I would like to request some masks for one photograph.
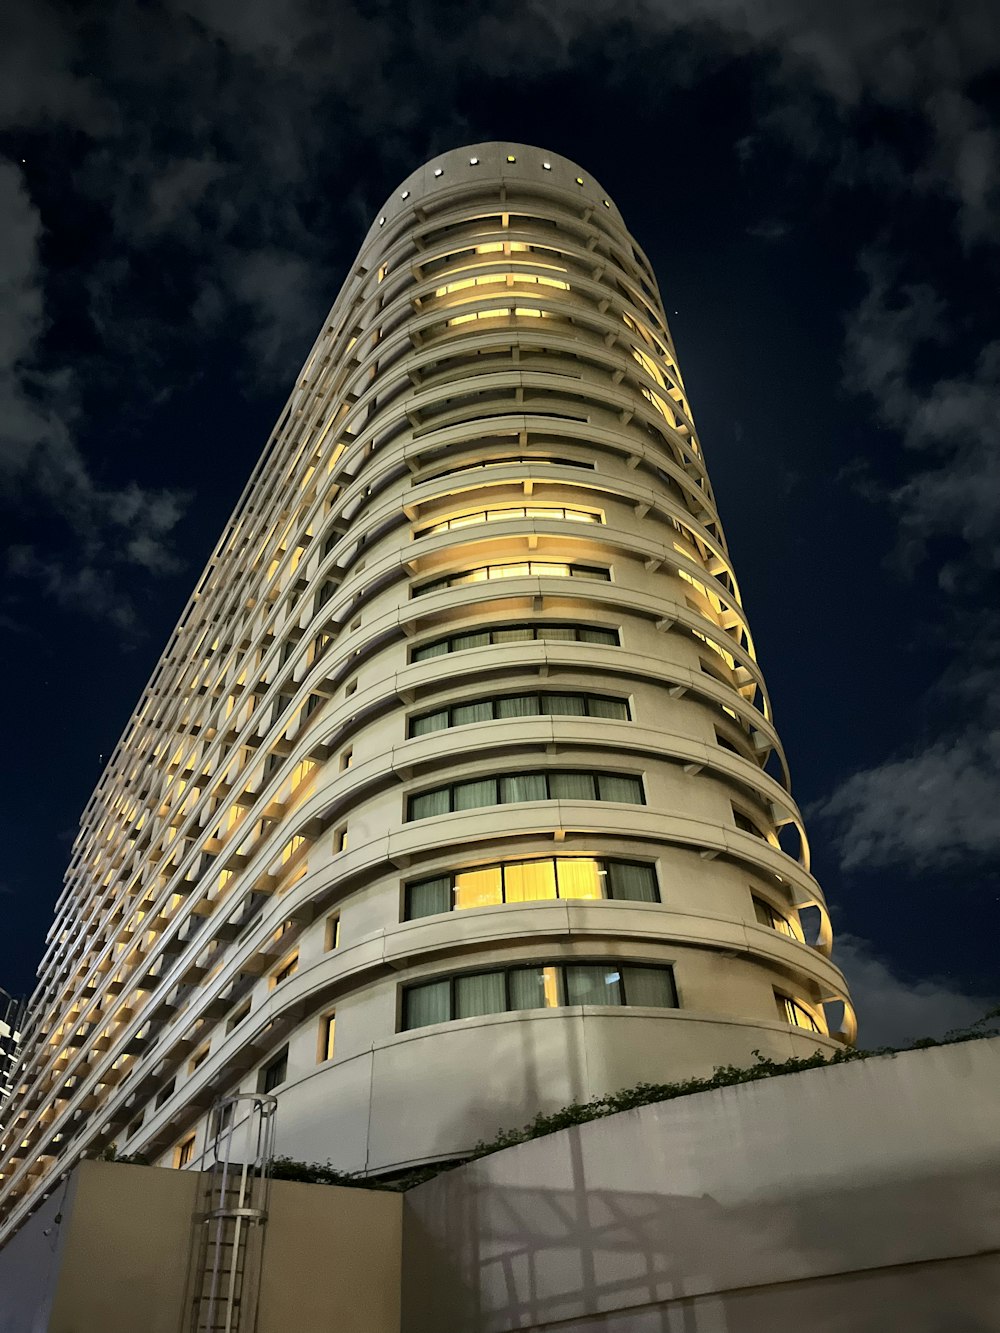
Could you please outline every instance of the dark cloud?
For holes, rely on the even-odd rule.
[[[868,941],[842,933],[836,944],[835,959],[847,978],[859,1020],[859,1045],[870,1048],[903,1047],[924,1038],[942,1038],[951,1031],[967,1029],[975,1025],[995,1007],[995,998],[967,994],[942,978],[904,979],[896,973],[890,964],[878,956]]]

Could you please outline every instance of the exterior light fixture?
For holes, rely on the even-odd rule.
[[[443,168],[438,167],[434,171],[433,176],[438,177],[442,176],[443,172]]]
[[[405,190],[401,192],[401,197],[403,200],[407,199],[410,195],[410,190]]]
[[[584,186],[584,179],[579,176],[575,178],[576,182],[579,186]]]
[[[505,160],[509,163],[516,163],[516,155],[508,154]]]
[[[478,157],[474,156],[469,159],[470,165],[478,165],[479,161]]]
[[[547,161],[543,161],[542,165],[544,170],[548,171],[552,170],[551,163]]]
[[[384,225],[386,220],[385,215],[378,217],[378,224],[380,227]]]

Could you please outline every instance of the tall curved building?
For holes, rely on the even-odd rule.
[[[111,1146],[171,1166],[198,1160],[213,1100],[236,1089],[276,1093],[278,1151],[373,1173],[458,1155],[499,1128],[621,1086],[709,1073],[715,1065],[833,1050],[852,1033],[844,980],[829,958],[830,929],[745,616],[653,273],[610,199],[582,167],[531,147],[490,143],[442,154],[401,183],[372,226],[266,449],[86,810],[39,976],[0,1164],[0,1204],[7,1235],[82,1154]]]

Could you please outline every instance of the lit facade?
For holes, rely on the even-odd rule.
[[[265,451],[85,812],[30,1008],[25,1060],[0,1161],[3,1238],[80,1157],[110,1145],[170,1166],[197,1160],[214,1098],[238,1089],[276,1093],[278,1152],[374,1173],[457,1156],[501,1126],[616,1087],[705,1073],[718,1064],[836,1049],[854,1026],[808,850],[653,275],[611,201],[580,167],[531,147],[489,144],[441,155],[400,185],[371,228]]]
[[[4,1122],[4,1104],[12,1089],[12,1083],[20,1045],[24,1005],[22,1000],[13,997],[0,987],[0,1132]]]

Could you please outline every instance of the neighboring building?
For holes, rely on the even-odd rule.
[[[0,1158],[1,1241],[83,1154],[111,1145],[162,1164],[194,1165],[205,1143],[206,1112],[218,1095],[242,1088],[277,1093],[277,1151],[369,1173],[458,1156],[479,1138],[575,1099],[638,1082],[707,1073],[718,1064],[836,1049],[853,1031],[843,978],[829,959],[830,930],[736,584],[652,271],[601,187],[573,164],[529,147],[490,144],[441,155],[401,184],[372,227],[265,451],[86,810],[30,1008],[25,1065],[10,1112],[16,1130]]]
[[[4,1122],[4,1113],[3,1104],[12,1091],[12,1082],[20,1045],[24,1008],[23,1000],[14,998],[0,987],[0,1131]]]

